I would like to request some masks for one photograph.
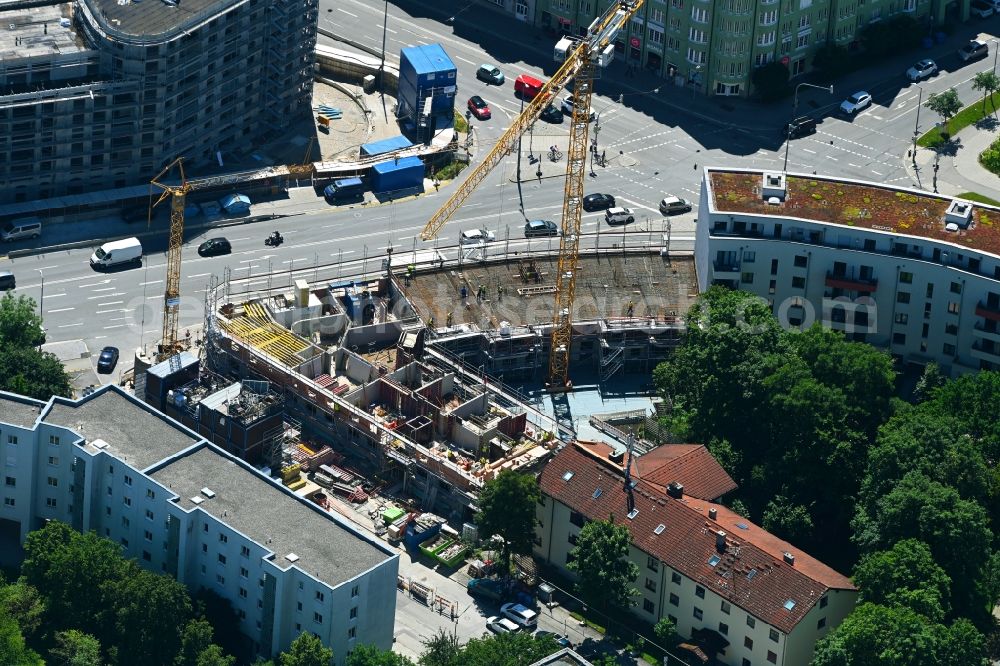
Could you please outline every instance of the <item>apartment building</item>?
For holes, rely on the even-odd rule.
[[[613,520],[628,527],[632,540],[629,557],[641,571],[634,585],[639,591],[632,614],[650,624],[668,616],[682,636],[689,636],[720,663],[732,666],[805,666],[811,661],[816,641],[840,623],[856,605],[857,591],[848,578],[712,500],[710,496],[732,483],[723,471],[684,465],[662,470],[657,482],[647,481],[641,469],[627,480],[621,463],[608,457],[607,450],[593,444],[571,443],[561,450],[544,469],[539,480],[543,498],[537,509],[535,554],[571,577],[575,574],[566,568],[581,529],[589,520]],[[670,477],[693,484],[692,479],[715,478],[715,482],[697,489],[705,498],[691,495],[686,484],[676,480],[660,485]]]
[[[646,0],[629,26],[619,35],[615,44],[617,57],[636,67],[656,73],[675,85],[705,95],[746,96],[752,92],[751,78],[754,68],[778,60],[787,66],[793,78],[811,71],[814,53],[827,42],[851,48],[856,45],[859,31],[866,25],[903,13],[922,21],[934,16],[937,23],[944,19],[946,2],[941,0],[726,0]],[[611,0],[536,0],[535,25],[569,35],[583,35],[593,20],[611,4]],[[969,0],[961,0],[959,11],[964,20],[969,14]]]
[[[483,0],[484,3],[492,7],[512,15],[516,19],[526,22],[532,22],[535,15],[535,8],[536,0]]]
[[[398,555],[344,521],[305,501],[248,465],[115,387],[108,386],[78,401],[53,398],[47,404],[0,392],[0,456],[4,460],[0,533],[12,546],[49,520],[61,520],[81,531],[92,530],[120,544],[125,555],[148,569],[175,577],[191,589],[208,588],[229,600],[240,620],[240,628],[260,655],[269,657],[286,648],[303,631],[313,632],[333,649],[340,666],[356,645],[372,643],[386,649],[392,646]]]
[[[13,0],[2,5],[0,21],[6,28],[0,37],[0,204],[144,184],[176,157],[186,157],[190,166],[212,163],[236,151],[245,152],[252,143],[281,128],[310,107],[318,0],[205,0],[126,2],[115,0],[77,0],[67,3]]]
[[[695,248],[700,289],[716,283],[751,292],[765,299],[785,326],[808,326],[817,321],[859,340],[888,349],[901,362],[923,365],[934,360],[949,374],[1000,369],[1000,232],[996,227],[1000,209],[920,191],[865,182],[813,176],[710,168],[704,171]]]

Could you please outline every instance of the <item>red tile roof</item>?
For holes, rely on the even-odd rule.
[[[672,481],[684,485],[684,493],[700,499],[715,500],[738,487],[733,480],[702,444],[666,444],[658,447],[636,458],[633,467],[633,474],[641,478],[646,482],[660,487],[662,493]],[[579,445],[598,457],[607,458],[613,450],[612,446],[606,443],[597,441],[578,441]],[[609,460],[608,464],[623,470],[624,460],[621,466]]]
[[[720,505],[688,496],[680,500],[666,496],[661,487],[638,479],[632,492],[634,508],[638,510],[633,519],[626,518],[629,511],[622,470],[587,446],[573,443],[563,448],[545,467],[539,480],[544,493],[593,520],[603,520],[613,516],[615,521],[628,526],[635,546],[753,615],[788,634],[829,589],[856,590],[849,579],[821,562]],[[720,553],[716,547],[719,530],[725,531],[725,551]],[[795,557],[793,566],[783,562],[785,552]],[[707,516],[711,508],[717,509],[717,518],[713,521]],[[720,560],[713,566],[708,563],[716,555]],[[665,527],[656,535],[659,524]],[[594,497],[597,487],[603,491]]]

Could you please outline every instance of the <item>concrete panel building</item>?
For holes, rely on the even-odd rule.
[[[694,251],[701,289],[718,283],[754,293],[767,301],[782,324],[800,328],[818,321],[858,340],[888,349],[899,361],[921,365],[935,361],[949,374],[1000,368],[1000,235],[995,222],[1000,216],[997,208],[920,191],[860,181],[737,170],[705,169]]]
[[[303,630],[317,634],[333,650],[340,666],[353,646],[372,643],[386,649],[392,646],[398,555],[349,524],[297,496],[259,472],[112,385],[76,402],[56,397],[45,403],[0,393],[0,455],[4,462],[0,527],[13,546],[48,520],[62,520],[80,531],[93,531],[120,544],[125,554],[147,569],[173,576],[192,590],[208,588],[230,601],[255,652],[267,658],[286,648]]]
[[[854,608],[858,594],[850,579],[714,501],[712,495],[734,484],[716,463],[716,469],[701,464],[698,469],[668,464],[679,452],[664,454],[649,469],[658,469],[657,481],[648,481],[642,472],[633,475],[627,491],[623,465],[606,446],[575,442],[565,447],[547,464],[540,477],[543,500],[537,508],[535,554],[571,577],[575,574],[566,568],[582,527],[590,520],[613,520],[628,527],[632,538],[630,558],[641,571],[634,585],[639,591],[632,614],[651,625],[668,616],[682,636],[703,639],[702,649],[714,644],[716,659],[727,666],[805,666],[811,661],[816,641],[840,623]],[[684,481],[705,496],[699,498],[688,493]]]
[[[310,107],[318,0],[159,0],[139,3],[114,0],[80,0],[42,5],[16,1],[3,4],[0,21],[6,28],[0,37],[0,204],[145,183],[175,157],[185,157],[190,165],[212,163],[235,144],[244,147],[276,130]]]

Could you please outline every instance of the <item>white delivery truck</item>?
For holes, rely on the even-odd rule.
[[[90,260],[91,266],[98,269],[105,269],[131,263],[141,264],[142,247],[140,242],[136,237],[103,243],[93,254]]]

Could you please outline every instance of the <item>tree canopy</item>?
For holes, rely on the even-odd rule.
[[[58,358],[51,354],[38,349],[45,339],[35,302],[31,298],[24,296],[15,297],[8,291],[0,300],[0,389],[47,401],[53,395],[68,397],[73,394],[69,378]]]
[[[424,642],[425,649],[420,658],[420,666],[527,666],[561,649],[551,637],[538,638],[527,632],[493,635],[484,634],[482,638],[473,638],[464,645],[460,644],[455,635],[441,629],[437,634]],[[372,662],[378,666],[382,666],[381,662]],[[347,666],[357,666],[349,661]]]
[[[333,658],[333,651],[322,644],[319,638],[308,632],[303,632],[293,641],[288,651],[281,653],[279,658],[280,666],[329,666]]]
[[[486,482],[480,494],[478,503],[480,511],[476,516],[476,522],[480,529],[482,537],[487,538],[498,536],[502,538],[501,554],[501,567],[503,571],[509,571],[510,559],[511,554],[530,554],[532,550],[536,520],[535,512],[537,503],[540,497],[540,490],[534,477],[516,473],[510,470],[503,470],[494,478]]]
[[[930,549],[924,542],[914,539],[905,539],[894,544],[889,550],[876,552],[864,557],[855,568],[854,581],[859,588],[859,600],[890,606],[905,606],[935,622],[942,622],[950,610],[950,595],[951,581],[943,569],[934,561]]]
[[[566,566],[578,574],[576,589],[580,597],[593,606],[603,611],[628,609],[634,604],[633,596],[637,594],[634,583],[639,574],[638,566],[628,558],[631,539],[628,527],[608,521],[589,521],[581,530],[575,547],[572,551],[573,560]]]

